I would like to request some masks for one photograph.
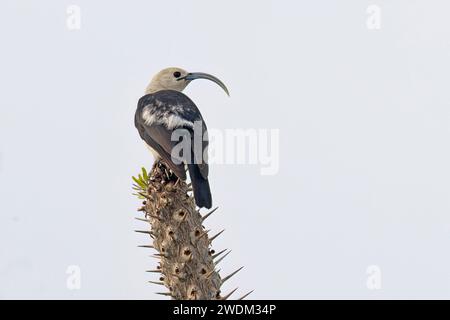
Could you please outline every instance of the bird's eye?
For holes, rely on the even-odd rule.
[[[178,71],[177,71],[173,73],[173,75],[175,78],[179,78],[181,75],[182,74]]]

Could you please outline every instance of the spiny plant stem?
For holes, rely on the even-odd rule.
[[[201,300],[228,299],[235,290],[225,295],[221,295],[220,289],[223,283],[240,270],[234,272],[222,279],[217,270],[215,260],[220,262],[229,252],[222,256],[225,250],[216,254],[211,248],[212,241],[219,236],[221,232],[211,238],[203,225],[204,220],[210,216],[217,208],[203,216],[197,211],[193,197],[189,193],[191,187],[171,173],[162,162],[156,162],[149,174],[144,168],[138,177],[132,177],[135,183],[133,187],[138,197],[143,200],[143,207],[139,209],[144,215],[143,221],[148,223],[148,229],[136,231],[149,235],[152,243],[141,246],[159,251],[153,257],[157,258],[159,262],[155,269],[148,272],[161,274],[158,281],[150,281],[151,283],[167,287],[166,291],[157,293],[177,300]]]

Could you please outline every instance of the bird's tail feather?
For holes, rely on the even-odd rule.
[[[209,184],[208,179],[203,178],[199,170],[198,165],[194,164],[188,164],[188,169],[192,184],[195,201],[198,207],[204,207],[208,209],[212,207],[212,198]]]

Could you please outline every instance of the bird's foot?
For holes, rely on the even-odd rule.
[[[167,177],[169,181],[176,181],[177,184],[179,179],[178,177],[171,169],[167,169],[166,172]]]

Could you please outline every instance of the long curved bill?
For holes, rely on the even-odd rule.
[[[227,88],[223,82],[221,80],[214,76],[206,73],[199,72],[195,72],[193,73],[189,73],[182,79],[189,81],[197,79],[206,79],[214,82],[220,86],[226,93],[229,97],[230,96],[229,92]]]

